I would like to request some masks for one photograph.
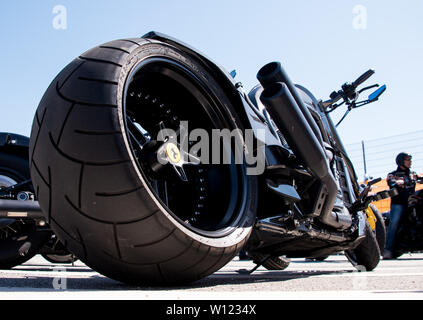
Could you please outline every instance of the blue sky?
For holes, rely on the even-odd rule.
[[[422,105],[423,91],[421,80],[423,73],[423,1],[405,1],[311,0],[298,2],[278,0],[219,0],[203,1],[199,0],[111,1],[50,0],[38,1],[20,0],[16,1],[2,1],[0,5],[0,32],[2,44],[0,51],[0,76],[1,103],[0,130],[29,135],[34,112],[44,92],[57,73],[75,57],[92,47],[114,39],[140,36],[151,30],[167,33],[197,48],[229,71],[237,69],[237,80],[242,82],[247,90],[256,84],[255,75],[260,67],[270,61],[281,61],[293,81],[307,87],[319,98],[326,99],[331,92],[347,81],[352,81],[368,68],[374,68],[377,72],[367,83],[386,84],[388,88],[380,101],[352,112],[338,129],[346,144],[358,142],[364,139],[384,137],[419,130],[422,123]],[[55,29],[53,7],[63,5],[66,9],[66,29]],[[365,29],[356,29],[358,15],[353,10],[359,6],[366,9]]]

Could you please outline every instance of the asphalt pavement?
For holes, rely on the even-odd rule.
[[[240,261],[237,257],[218,272],[192,284],[182,287],[142,287],[130,286],[110,279],[89,268],[80,261],[70,264],[53,264],[38,256],[21,265],[9,270],[0,270],[0,299],[5,300],[23,299],[82,300],[100,299],[105,300],[167,300],[171,301],[190,300],[275,300],[326,299],[330,300],[359,299],[409,299],[418,300],[423,299],[423,254],[406,254],[396,260],[382,260],[373,272],[360,272],[342,255],[334,255],[321,262],[307,261],[303,259],[292,259],[288,268],[282,271],[269,271],[261,267],[251,274],[243,273],[239,270],[251,270],[255,265],[250,261]]]

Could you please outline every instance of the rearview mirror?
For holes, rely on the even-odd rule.
[[[378,100],[378,99],[381,95],[386,89],[386,85],[384,85],[382,86],[368,96],[368,100],[371,102]]]

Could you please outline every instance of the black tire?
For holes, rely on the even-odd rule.
[[[39,231],[34,221],[24,220],[26,221],[19,220],[1,219],[0,228],[0,269],[9,269],[25,262],[34,256],[47,240],[50,234],[48,231]],[[29,179],[30,176],[29,171],[28,159],[19,152],[10,148],[2,148],[0,151],[0,187],[9,186]]]
[[[386,229],[384,220],[381,213],[379,211],[375,205],[371,204],[370,203],[370,207],[374,214],[376,218],[376,222],[375,233],[376,238],[379,248],[381,254],[383,254],[384,249],[386,241]]]
[[[56,235],[52,235],[48,242],[41,248],[40,253],[44,259],[52,263],[74,263],[77,259],[73,254],[68,252],[61,242],[58,240]]]
[[[42,257],[49,262],[54,263],[61,263],[59,264],[68,263],[73,263],[77,260],[73,254],[42,254]]]
[[[153,137],[161,119],[170,128],[174,119],[161,111],[168,108],[181,119],[188,119],[200,128],[243,128],[231,103],[220,86],[202,64],[175,47],[156,41],[141,39],[126,39],[113,41],[87,51],[64,68],[52,83],[40,102],[33,124],[30,144],[31,174],[41,207],[55,233],[67,249],[93,269],[111,278],[133,284],[178,284],[191,282],[211,274],[227,264],[242,248],[249,236],[255,218],[257,178],[245,174],[246,165],[194,166],[187,185],[180,181],[171,170],[158,178],[148,165],[148,148],[137,148],[137,144],[147,136],[134,129],[133,121]],[[196,201],[205,198],[205,209],[196,214],[193,210]],[[207,195],[202,198],[198,193],[203,191],[198,185],[203,182]]]
[[[284,270],[288,267],[290,263],[290,259],[282,256],[280,257],[272,257],[263,262],[262,265],[264,267],[268,270],[276,270],[280,271]],[[254,254],[249,254],[253,260],[253,262],[257,264],[264,259],[266,255],[265,254],[257,253],[252,253]]]
[[[379,248],[375,234],[366,220],[365,237],[355,249],[345,251],[346,256],[353,265],[361,271],[372,271],[379,264],[381,254]]]

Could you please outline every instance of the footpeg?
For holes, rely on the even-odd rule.
[[[290,185],[284,184],[277,184],[271,180],[267,180],[267,187],[275,193],[281,196],[282,197],[290,199],[292,201],[297,202],[301,200],[301,198],[294,187]]]

